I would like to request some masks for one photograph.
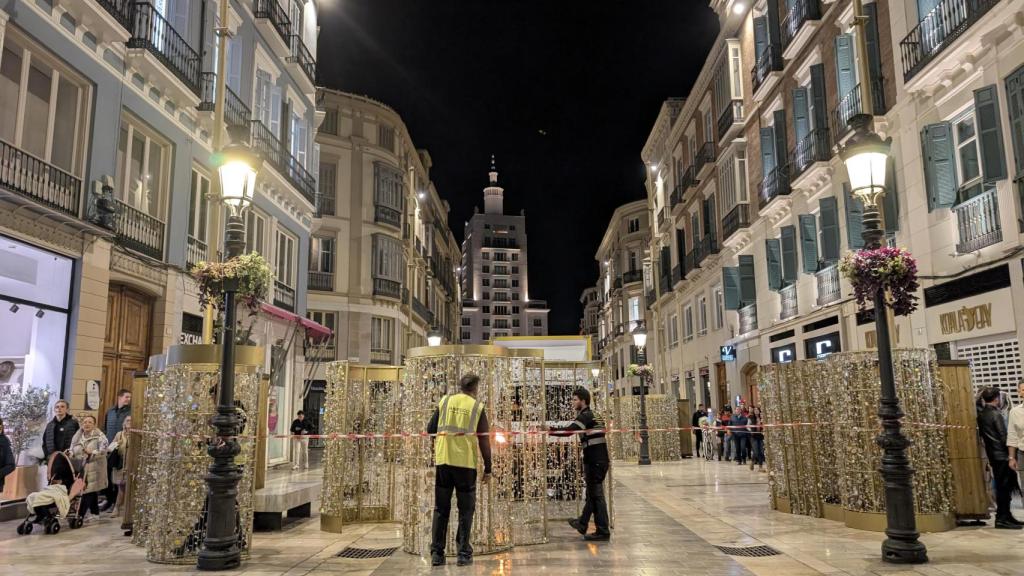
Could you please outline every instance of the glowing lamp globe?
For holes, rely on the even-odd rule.
[[[221,182],[221,199],[236,215],[249,206],[255,193],[256,177],[262,162],[260,158],[246,147],[238,145],[231,145],[223,151],[223,161],[218,169]]]
[[[633,330],[632,334],[634,345],[640,348],[644,348],[646,344],[647,338],[647,333],[642,325],[637,327]]]
[[[847,169],[852,194],[862,200],[866,206],[877,206],[886,191],[887,168],[891,144],[890,140],[882,140],[880,136],[873,132],[865,131],[859,133],[840,151],[840,155]]]
[[[438,330],[434,329],[428,333],[427,338],[428,345],[432,347],[436,346],[440,346],[442,342],[442,335]]]

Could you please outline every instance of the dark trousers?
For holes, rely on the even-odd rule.
[[[701,457],[701,451],[703,440],[703,432],[699,429],[694,431],[696,447],[695,453],[697,457]]]
[[[99,515],[99,509],[98,500],[99,492],[90,492],[82,495],[79,507],[79,516],[84,518],[87,512],[95,515]]]
[[[996,486],[996,520],[1006,520],[1013,519],[1010,508],[1013,490],[1017,488],[1017,482],[1016,473],[1009,466],[1008,460],[990,461],[993,471],[994,478]]]
[[[740,434],[734,433],[732,437],[734,445],[734,459],[741,464],[745,463],[749,454],[749,438],[746,434],[738,433]]]
[[[112,508],[116,503],[118,492],[118,486],[112,481],[113,477],[113,458],[107,458],[107,472],[108,484],[107,488],[103,490],[103,494],[105,495],[107,502],[106,506]]]
[[[446,465],[437,465],[435,471],[435,506],[433,518],[431,552],[443,556],[445,552],[453,491],[455,492],[459,514],[456,540],[459,557],[468,558],[472,556],[471,535],[476,498],[476,485],[477,473],[476,469],[465,468]]]
[[[751,449],[752,453],[751,456],[753,463],[760,466],[764,464],[764,437],[752,435],[750,439],[751,443]]]
[[[609,468],[609,462],[588,463],[584,462],[584,476],[586,488],[585,503],[579,520],[582,526],[587,527],[593,514],[596,527],[596,532],[602,534],[610,534],[608,511],[603,483]]]

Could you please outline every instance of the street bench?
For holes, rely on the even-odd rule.
[[[317,479],[305,479],[292,481],[275,481],[260,489],[255,491],[253,503],[254,515],[254,530],[273,531],[281,530],[283,522],[283,514],[290,518],[306,518],[311,517],[312,503],[319,495],[321,488],[321,481]]]

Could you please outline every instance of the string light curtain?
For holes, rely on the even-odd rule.
[[[656,394],[645,396],[648,428],[652,430],[674,428],[679,427],[677,399],[669,396]],[[677,461],[681,459],[679,436],[678,431],[650,431],[649,435],[649,452],[652,462],[660,462]],[[640,396],[624,396],[613,399],[615,428],[633,430],[640,430]],[[636,461],[639,455],[640,441],[639,432],[618,433],[612,444],[614,459],[626,461]]]

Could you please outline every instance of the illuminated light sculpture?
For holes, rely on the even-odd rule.
[[[325,446],[321,495],[321,530],[340,533],[345,523],[394,521],[398,518],[397,467],[403,440],[396,438],[339,438],[328,440]],[[399,401],[403,368],[393,366],[363,365],[342,361],[328,364],[322,434],[393,434],[399,431],[401,405]]]
[[[681,459],[679,436],[677,431],[656,431],[660,429],[675,428],[679,426],[677,400],[673,397],[661,394],[647,394],[644,399],[646,406],[648,433],[649,457],[652,462],[677,461]],[[641,395],[630,395],[615,398],[613,408],[615,418],[616,428],[632,430],[640,430],[642,420],[642,412]],[[634,461],[639,459],[642,445],[642,440],[639,433],[620,433],[612,444],[613,451],[612,455],[615,460]]]

